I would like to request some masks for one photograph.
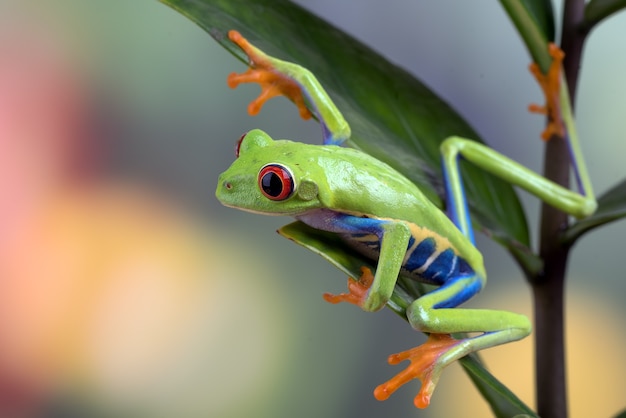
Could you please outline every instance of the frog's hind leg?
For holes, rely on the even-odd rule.
[[[413,379],[419,379],[423,384],[415,400],[415,405],[420,408],[427,407],[440,376],[446,366],[470,353],[498,345],[522,339],[530,333],[531,327],[529,320],[525,316],[505,311],[454,308],[471,297],[482,288],[483,280],[476,276],[467,276],[451,280],[440,288],[414,301],[407,311],[407,316],[412,326],[416,329],[430,334],[427,342],[418,347],[390,356],[388,360],[390,364],[397,364],[405,360],[410,360],[410,366],[388,381],[377,387],[374,393],[377,399],[385,400],[402,385]],[[475,331],[478,335],[462,339],[455,339],[449,334]]]

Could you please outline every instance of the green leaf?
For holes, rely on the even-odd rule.
[[[374,269],[371,261],[351,249],[335,234],[314,229],[301,222],[295,222],[278,229],[281,235],[321,256],[349,276],[354,277],[360,277],[360,268],[364,266]],[[496,417],[509,417],[524,413],[534,417],[536,416],[531,409],[527,406],[485,368],[478,359],[476,354],[462,358],[460,362],[472,381],[490,405]],[[428,288],[413,281],[401,279],[395,289],[391,299],[388,303],[388,307],[405,320],[407,320],[406,309],[418,296],[425,293]]]
[[[524,414],[529,417],[539,417],[530,408],[505,386],[485,369],[484,366],[471,355],[465,357],[460,360],[461,365],[468,374],[485,399],[490,405],[495,416],[505,418],[512,417],[520,414]]]
[[[552,43],[555,39],[555,18],[553,8],[552,0],[526,0],[527,8],[530,10],[546,38]]]
[[[571,243],[587,232],[593,229],[604,225],[610,222],[626,217],[626,178],[619,183],[600,197],[598,200],[598,208],[594,214],[571,225],[565,234],[565,241]]]
[[[324,86],[352,127],[353,136],[349,145],[360,149],[389,164],[416,183],[435,204],[442,208],[443,183],[440,165],[439,143],[448,136],[456,135],[479,140],[478,135],[450,106],[407,72],[394,65],[361,43],[300,7],[284,0],[161,0],[190,18],[242,61],[247,61],[239,49],[225,37],[228,30],[236,29],[266,53],[301,65],[311,70]],[[463,176],[474,224],[499,242],[519,253],[530,254],[527,248],[529,241],[526,219],[516,194],[510,185],[483,172],[475,167],[463,164]]]
[[[626,8],[626,0],[590,0],[585,7],[585,11],[583,27],[586,30],[590,30],[598,23],[602,20],[610,16],[624,8]]]
[[[500,0],[500,2],[514,24],[523,40],[534,62],[536,62],[544,73],[547,73],[552,59],[549,54],[547,46],[549,42],[553,42],[555,36],[553,7],[551,0]]]
[[[538,28],[546,39],[552,42],[555,38],[555,21],[552,0],[522,0],[520,3],[522,4],[532,17]]]
[[[617,418],[626,418],[626,410],[623,411],[614,417]]]

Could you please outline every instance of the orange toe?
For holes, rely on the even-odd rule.
[[[421,388],[414,400],[415,406],[419,408],[425,408],[429,405],[431,396],[434,391],[440,372],[434,373],[439,357],[461,341],[453,338],[448,334],[430,334],[427,342],[415,348],[389,356],[388,362],[393,365],[397,364],[405,360],[409,360],[411,365],[388,381],[378,386],[374,391],[374,395],[377,400],[386,400],[400,387],[405,384],[414,379],[419,379],[421,382]]]
[[[532,63],[529,68],[543,91],[546,101],[545,107],[534,104],[529,106],[529,112],[544,114],[548,116],[548,124],[541,135],[542,139],[547,140],[554,136],[565,137],[565,129],[561,114],[559,102],[559,93],[561,77],[561,65],[565,54],[553,42],[549,46],[549,52],[553,59],[547,74],[543,74],[536,63]]]
[[[261,109],[264,103],[271,98],[282,95],[294,102],[298,108],[300,115],[304,120],[309,119],[313,116],[306,105],[302,90],[299,84],[291,78],[278,71],[274,66],[271,58],[252,45],[237,31],[231,30],[228,34],[230,40],[236,44],[245,52],[249,59],[249,68],[246,72],[241,74],[233,73],[228,76],[227,81],[229,87],[235,88],[242,83],[258,83],[261,87],[261,92],[258,98],[251,102],[248,108],[249,115],[256,115]]]
[[[361,267],[362,274],[358,280],[348,278],[348,293],[335,294],[325,293],[323,296],[326,301],[330,303],[335,304],[342,302],[347,302],[362,307],[367,297],[367,293],[374,279],[374,277],[370,269],[366,267]]]

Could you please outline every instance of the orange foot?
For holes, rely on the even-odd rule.
[[[374,277],[370,269],[366,267],[361,267],[362,274],[358,280],[348,278],[348,293],[344,293],[336,295],[328,293],[323,294],[324,299],[329,303],[336,304],[342,302],[346,302],[354,304],[360,307],[364,304],[369,289],[372,284]]]
[[[374,394],[376,399],[382,401],[387,399],[401,386],[413,379],[419,379],[422,384],[420,390],[414,399],[415,406],[419,408],[426,408],[429,404],[441,371],[441,366],[437,368],[437,363],[441,355],[448,351],[453,346],[462,341],[453,338],[448,334],[430,334],[427,342],[415,348],[389,356],[388,360],[389,364],[394,365],[406,360],[410,360],[410,365],[404,370],[388,381],[380,385],[375,389]]]
[[[301,88],[297,82],[277,70],[269,57],[261,51],[252,45],[237,31],[231,30],[228,34],[229,39],[240,47],[248,55],[250,68],[244,74],[231,73],[226,80],[230,88],[235,88],[241,83],[258,82],[261,87],[261,93],[248,107],[248,114],[253,115],[258,114],[265,102],[273,97],[282,95],[287,97],[295,103],[299,110],[300,116],[305,120],[310,119],[312,115],[306,106]]]
[[[548,124],[543,132],[541,136],[543,140],[548,140],[553,136],[557,136],[563,138],[565,134],[565,130],[561,115],[559,103],[559,94],[561,70],[561,65],[564,57],[564,53],[559,47],[552,43],[549,44],[549,52],[553,59],[547,74],[543,74],[536,63],[532,63],[529,68],[539,84],[543,92],[546,99],[546,105],[542,106],[535,104],[529,105],[529,111],[547,115],[549,119]]]

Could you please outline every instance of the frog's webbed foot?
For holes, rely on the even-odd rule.
[[[306,120],[311,118],[312,114],[306,106],[302,90],[299,84],[276,68],[276,64],[282,62],[278,60],[270,57],[257,48],[252,45],[237,31],[231,30],[228,34],[229,39],[240,47],[248,55],[250,68],[243,74],[232,73],[228,76],[227,80],[229,87],[236,88],[239,84],[257,82],[261,87],[261,93],[248,107],[248,114],[253,115],[258,114],[265,102],[274,97],[282,95],[292,100],[298,108],[301,117]]]
[[[388,360],[389,364],[394,365],[406,360],[410,360],[410,365],[391,379],[377,387],[374,392],[375,399],[382,401],[388,399],[399,387],[414,379],[419,379],[422,385],[420,390],[414,399],[415,406],[419,408],[425,408],[430,404],[430,399],[438,381],[442,371],[446,363],[440,360],[441,356],[463,341],[452,338],[450,334],[439,334],[431,333],[428,338],[427,342],[419,346],[403,352],[395,354],[389,356]]]
[[[561,66],[564,56],[563,51],[552,42],[549,46],[549,52],[553,59],[547,74],[543,74],[536,63],[531,63],[529,69],[536,79],[540,86],[546,99],[546,105],[542,106],[535,104],[529,105],[529,111],[547,115],[549,119],[548,124],[540,137],[545,140],[549,140],[553,136],[557,136],[563,138],[565,134],[565,129],[561,114],[559,103],[559,93],[561,74]]]
[[[367,297],[368,291],[372,284],[374,279],[374,277],[370,269],[366,267],[361,268],[362,273],[359,279],[355,280],[351,278],[348,278],[348,293],[334,294],[326,293],[322,295],[327,302],[334,304],[342,302],[347,302],[362,307]]]

